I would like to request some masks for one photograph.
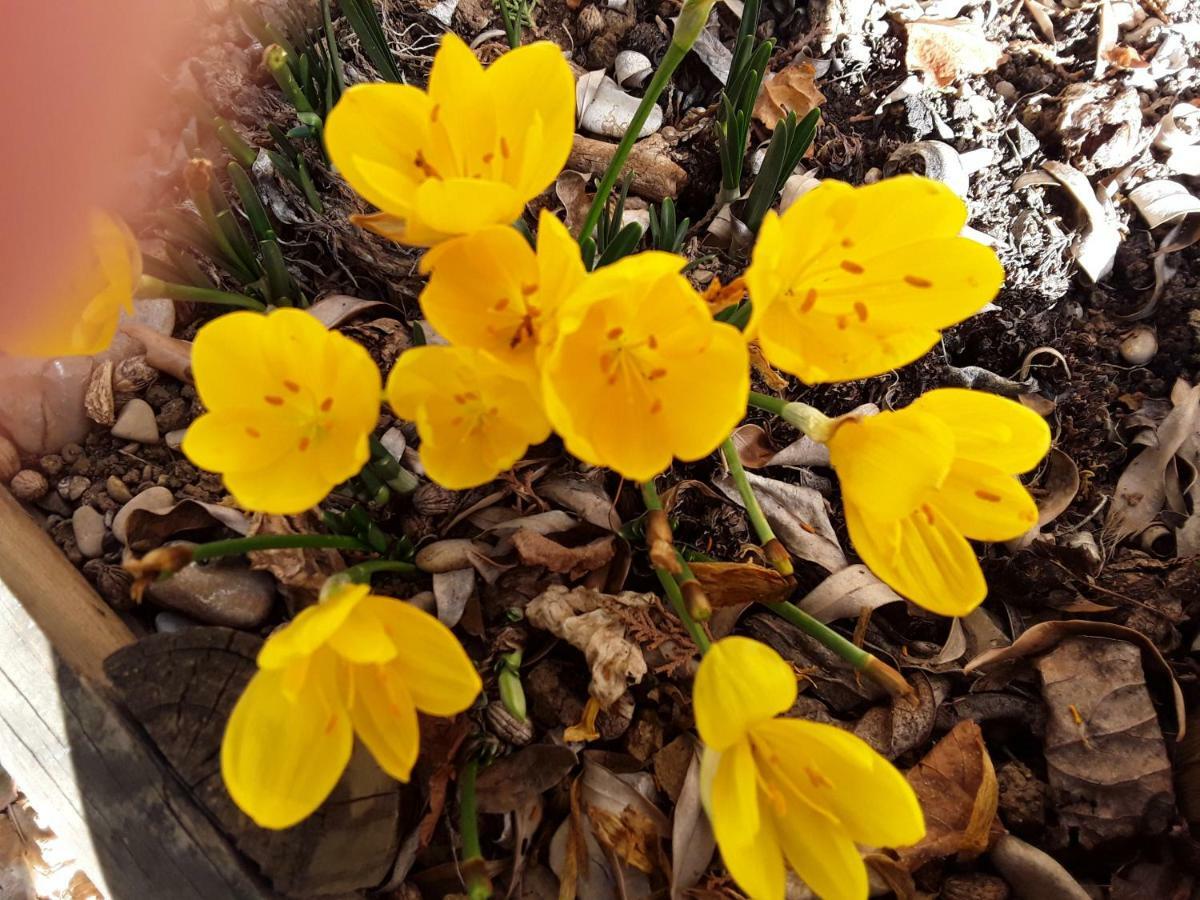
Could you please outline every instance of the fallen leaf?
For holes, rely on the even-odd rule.
[[[784,576],[774,569],[750,563],[728,562],[693,562],[689,566],[703,587],[711,605],[716,609],[748,602],[777,603],[787,600],[795,588],[794,580]]]
[[[906,24],[907,38],[906,64],[910,70],[927,72],[937,86],[946,87],[965,75],[985,74],[994,70],[1001,59],[1001,47],[986,38],[979,23],[971,19],[959,18],[947,20],[917,20]]]
[[[1105,533],[1114,542],[1146,529],[1158,515],[1166,499],[1166,474],[1167,466],[1188,437],[1196,431],[1197,418],[1200,413],[1200,385],[1189,387],[1180,380],[1172,394],[1174,406],[1157,428],[1156,444],[1143,450],[1126,468],[1118,481],[1104,526]]]
[[[1054,44],[1056,40],[1053,23],[1050,18],[1048,8],[1039,0],[1024,0],[1024,7],[1048,42]]]
[[[626,620],[620,614],[621,608],[636,612],[658,602],[654,595],[626,591],[616,595],[609,595],[584,587],[569,589],[562,585],[552,585],[528,603],[525,614],[530,624],[554,634],[583,652],[591,671],[590,693],[604,709],[610,707],[625,693],[629,684],[640,682],[649,669],[640,647],[626,635]]]
[[[558,176],[555,183],[555,193],[564,208],[566,226],[572,235],[577,235],[587,217],[592,201],[586,189],[589,178],[585,173],[564,169]]]
[[[1086,620],[1056,620],[1037,624],[1029,628],[1008,647],[987,651],[972,659],[964,668],[964,673],[982,669],[990,675],[1002,668],[1012,668],[1030,658],[1053,649],[1062,640],[1075,636],[1097,636],[1126,641],[1138,646],[1147,660],[1171,686],[1178,730],[1177,740],[1182,740],[1186,733],[1186,709],[1182,691],[1170,667],[1155,644],[1142,633],[1131,628],[1111,623]]]
[[[908,774],[907,778],[916,793],[925,816],[926,836],[917,844],[896,850],[900,859],[912,872],[931,860],[954,856],[961,860],[973,859],[987,849],[990,840],[998,806],[998,787],[993,766],[978,725],[970,720],[957,724]]]
[[[627,782],[597,762],[589,759],[585,763],[582,779],[581,802],[598,841],[624,862],[647,875],[664,868],[660,841],[671,834],[670,824],[661,811]]]
[[[791,65],[765,79],[753,109],[753,116],[771,129],[790,112],[794,112],[796,120],[801,120],[813,110],[820,108],[826,99],[815,83],[815,69],[811,63],[804,62],[796,65]]]
[[[126,526],[126,543],[132,550],[143,552],[160,546],[177,535],[215,527],[221,525],[242,536],[250,533],[251,521],[241,512],[233,508],[189,499],[185,499],[164,510],[136,509],[129,515]]]
[[[621,527],[621,521],[615,510],[614,502],[605,490],[601,482],[576,473],[565,473],[537,483],[537,494],[544,499],[559,504],[588,522],[598,527],[616,531]]]
[[[437,618],[446,626],[452,628],[462,619],[468,602],[474,593],[476,572],[472,567],[457,570],[433,573],[432,578],[432,590],[436,600]]]
[[[890,704],[872,707],[855,724],[853,732],[886,758],[892,760],[926,744],[934,728],[939,701],[929,677],[923,672],[915,671],[908,674],[913,691],[909,694],[890,698]]]
[[[353,319],[372,309],[390,308],[388,304],[381,301],[373,301],[342,294],[330,294],[312,304],[306,311],[330,330]]]
[[[735,429],[731,436],[733,444],[744,467],[749,468],[760,468],[766,465],[776,454],[767,437],[765,430],[759,425],[748,423],[742,425]]]
[[[567,747],[545,744],[538,744],[526,747],[509,756],[501,758],[481,770],[475,783],[479,812],[497,814],[510,812],[522,808],[562,781],[577,762],[575,753]]]
[[[1038,507],[1038,521],[1023,535],[1007,544],[1011,552],[1027,546],[1040,534],[1042,529],[1054,521],[1070,507],[1080,488],[1080,477],[1077,465],[1068,455],[1053,447],[1049,454],[1047,467],[1038,484],[1032,491]]]
[[[701,802],[700,752],[697,747],[693,751],[682,789],[675,803],[671,832],[672,854],[671,877],[671,899],[676,900],[683,897],[684,893],[697,884],[711,862],[715,849],[715,838],[709,821]]]
[[[340,551],[330,548],[282,548],[269,550],[253,551],[247,554],[252,569],[268,571],[275,578],[280,590],[287,599],[290,610],[294,613],[316,602],[328,577],[347,568]],[[263,515],[255,519],[250,534],[281,535],[316,533],[318,529],[316,518],[310,512],[297,516]]]
[[[1160,179],[1141,184],[1129,193],[1129,198],[1149,227],[1153,229],[1165,224],[1173,223],[1191,214],[1200,213],[1200,201],[1180,183],[1167,179]]]
[[[573,581],[588,573],[599,569],[612,560],[615,554],[615,535],[604,536],[578,547],[568,547],[533,531],[522,528],[513,535],[513,544],[522,562],[528,565],[542,566],[553,572],[566,575]]]
[[[1052,178],[1066,188],[1085,214],[1087,222],[1081,233],[1072,246],[1072,254],[1079,266],[1094,283],[1110,272],[1121,239],[1115,211],[1107,196],[1102,201],[1084,174],[1067,164],[1057,161],[1046,161],[1041,166]],[[1049,184],[1042,173],[1029,173],[1013,183],[1015,188]]]
[[[1175,815],[1172,771],[1154,707],[1145,684],[1140,649],[1127,641],[1079,636],[1066,639],[1034,663],[1042,678],[1042,693],[1048,712],[1044,749],[1049,784],[1063,844],[1077,840],[1087,850],[1113,840],[1146,837],[1164,832]]]
[[[904,599],[881,581],[864,565],[855,563],[832,573],[798,602],[799,607],[824,624],[839,619],[856,617],[865,609],[875,609],[891,603],[904,603]]]

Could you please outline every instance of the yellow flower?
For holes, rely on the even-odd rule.
[[[963,616],[984,600],[986,585],[975,554],[966,538],[1001,542],[1021,535],[1037,521],[1037,506],[1015,475],[1033,469],[1049,449],[1050,435],[1045,421],[1019,403],[989,394],[960,389],[932,390],[901,411],[836,421],[828,444],[832,463],[841,483],[850,538],[863,561],[888,585],[912,601],[938,614]]]
[[[860,739],[834,726],[782,717],[798,695],[794,671],[772,648],[747,638],[729,637],[716,642],[702,660],[694,681],[693,698],[697,728],[705,747],[702,765],[706,804],[724,863],[737,883],[754,900],[782,900],[785,893],[785,861],[822,900],[865,900],[869,891],[866,869],[855,843],[886,848],[914,843],[924,836],[924,819],[914,792],[897,769]]]
[[[367,585],[346,584],[328,589],[325,597],[268,638],[258,655],[258,670],[237,702],[226,727],[221,750],[221,772],[232,799],[261,827],[286,829],[312,813],[331,792],[349,761],[355,734],[363,742],[384,771],[398,780],[407,781],[420,750],[417,712],[450,717],[470,707],[481,689],[480,678],[452,632],[430,615],[405,602],[371,594]]]
[[[543,396],[550,420],[572,454],[591,464],[609,467],[627,478],[645,481],[667,468],[674,457],[691,462],[712,452],[744,416],[749,387],[748,354],[743,336],[735,327],[713,320],[703,300],[679,273],[686,260],[662,252],[644,252],[593,272],[559,310],[557,338],[542,368]]]
[[[134,292],[141,278],[142,260],[136,240],[122,221],[95,209],[88,216],[86,236],[71,259],[65,262],[63,273],[48,273],[54,284],[51,296],[42,299],[30,312],[31,317],[15,323],[7,321],[0,332],[0,351],[14,356],[47,357],[97,354],[109,348],[117,329],[122,310],[132,313]]]
[[[506,53],[485,71],[471,50],[454,34],[445,34],[433,64],[427,92],[412,86],[383,83],[357,85],[348,89],[325,121],[326,146],[333,162],[354,190],[383,211],[355,221],[379,234],[405,244],[426,246],[494,224],[508,224],[520,217],[526,204],[554,181],[568,158],[574,135],[574,78],[558,46],[542,41]]]
[[[448,489],[464,489],[485,483],[520,459],[529,445],[544,441],[551,432],[532,384],[518,377],[484,352],[466,347],[429,346],[410,349],[399,358],[387,380],[387,399],[397,415],[416,423],[421,439],[421,461],[430,478]]]
[[[368,439],[380,412],[381,380],[378,369],[364,348],[342,335],[325,329],[314,317],[298,309],[280,309],[268,314],[237,312],[217,318],[200,329],[192,349],[192,368],[198,393],[208,411],[190,426],[181,445],[186,456],[200,468],[221,473],[226,487],[245,509],[274,514],[297,514],[320,502],[334,486],[356,474],[369,458]]]
[[[535,377],[538,359],[552,339],[555,316],[562,301],[586,277],[577,242],[558,219],[543,209],[539,222],[536,254],[516,228],[495,225],[432,249],[422,259],[422,269],[433,273],[420,298],[421,307],[432,326],[452,344],[484,350],[525,377]]]
[[[769,212],[763,222],[746,277],[754,309],[748,333],[757,338],[771,363],[809,383],[854,380],[876,375],[917,359],[939,340],[940,330],[966,319],[995,297],[1005,273],[992,250],[958,235],[966,220],[966,206],[948,187],[927,178],[905,175],[860,188],[829,180],[799,199],[781,217]]]

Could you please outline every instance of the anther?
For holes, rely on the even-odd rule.
[[[864,271],[864,267],[850,260],[843,260],[840,265],[843,270],[851,274],[862,274]]]
[[[281,406],[284,402],[283,398],[275,395],[265,395],[264,400],[269,404],[275,406]]]
[[[905,275],[903,279],[904,282],[915,288],[928,288],[932,287],[932,282],[929,280],[918,276],[910,275]]]

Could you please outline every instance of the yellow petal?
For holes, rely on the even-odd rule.
[[[537,301],[542,313],[549,321],[543,324],[543,344],[547,343],[552,337],[556,316],[563,303],[584,280],[587,275],[580,254],[579,245],[563,223],[547,210],[543,209],[539,216],[537,243],[538,290]]]
[[[772,817],[778,840],[791,868],[823,900],[866,900],[868,893],[868,877],[864,862],[850,837],[842,830],[831,826],[828,820],[813,809],[802,803],[788,805],[786,816]]]
[[[855,550],[873,572],[897,592],[930,611],[943,615],[962,616],[974,609],[985,597],[987,588],[975,553],[964,537],[955,529],[950,517],[928,502],[915,512],[899,520],[881,520],[854,504],[846,503],[845,510],[848,530]]]
[[[779,840],[773,821],[768,817],[761,819],[761,827],[754,835],[738,840],[736,835],[728,835],[725,841],[717,840],[723,862],[740,889],[752,900],[783,900],[786,886],[784,859]]]
[[[915,510],[931,491],[940,485],[949,471],[956,446],[951,431],[939,419],[910,409],[840,421],[828,443],[832,466],[837,472],[846,504],[870,509],[873,516],[880,519],[896,519]]]
[[[372,612],[372,600],[381,598],[369,596],[363,598],[335,631],[328,638],[328,646],[347,661],[358,664],[386,663],[397,656],[397,643],[392,634],[384,629],[381,622]]]
[[[234,472],[225,472],[222,477],[223,483],[241,507],[247,510],[275,515],[297,515],[310,509],[325,499],[336,484],[323,476],[318,468],[304,454],[292,452],[261,468]]]
[[[758,778],[751,746],[748,740],[741,740],[722,751],[712,784],[710,815],[718,841],[726,843],[743,843],[758,832],[761,825],[758,790]]]
[[[729,637],[716,642],[702,659],[693,685],[693,702],[698,732],[705,745],[722,751],[740,741],[751,727],[789,709],[797,696],[796,677],[790,665],[771,648],[760,642],[740,637]]]
[[[386,239],[407,245],[421,247],[430,247],[455,236],[428,227],[411,215],[399,216],[381,212],[369,215],[359,214],[348,217],[352,223]]]
[[[295,421],[281,411],[264,408],[247,409],[224,409],[203,414],[188,427],[181,445],[182,452],[198,467],[215,472],[257,471],[294,452],[302,435]]]
[[[930,390],[908,407],[939,418],[955,435],[955,452],[958,457],[996,466],[1009,474],[1018,474],[1030,470],[1042,460],[1050,446],[1050,433],[1047,424],[1040,416],[1018,402],[980,391],[952,388]]]
[[[519,48],[503,55],[486,70],[485,79],[496,106],[497,129],[506,137],[510,161],[516,165],[507,173],[505,180],[519,187],[522,196],[533,197],[552,184],[565,165],[573,143],[575,120],[574,78],[560,48],[551,42],[540,41]],[[519,179],[515,179],[508,173],[517,171],[517,165],[520,172]],[[531,120],[536,120],[537,128],[533,130]]]
[[[414,216],[420,220],[424,227],[449,234],[465,234],[490,225],[511,223],[521,216],[525,201],[512,186],[503,182],[468,178],[452,178],[441,180],[430,178],[421,184],[414,195]]]
[[[934,495],[933,505],[951,520],[956,529],[969,538],[987,541],[1005,541],[1023,534],[1038,521],[1037,504],[1017,478],[993,466],[961,458],[954,463],[947,478]]]
[[[394,215],[404,217],[409,213],[415,188],[428,176],[418,164],[418,156],[429,143],[430,116],[434,103],[427,94],[412,86],[387,83],[353,85],[347,89],[326,119],[324,137],[331,161],[354,190],[374,205]]]
[[[355,732],[367,747],[381,768],[395,779],[406,782],[419,753],[419,726],[413,700],[401,677],[391,666],[385,665],[357,666],[353,669],[354,697],[351,715]]]
[[[486,354],[466,347],[429,346],[412,349],[403,354],[389,375],[387,393],[390,404],[399,416],[416,422],[421,438],[421,460],[430,477],[445,488],[461,489],[485,483],[520,459],[529,445],[546,439],[550,430],[532,385],[512,374]]]
[[[540,310],[538,267],[534,252],[522,235],[510,226],[491,226],[437,248],[429,281],[420,296],[421,307],[432,326],[452,344],[487,351],[515,370],[532,372],[544,310]]]
[[[373,595],[362,605],[380,624],[381,629],[392,639],[397,653],[389,668],[407,688],[418,710],[431,715],[450,716],[469,709],[482,689],[482,682],[472,662],[452,632],[434,617],[412,605],[398,600]]]
[[[271,377],[262,349],[262,339],[266,332],[266,315],[248,311],[237,311],[220,316],[201,327],[193,343],[191,361],[193,375],[200,399],[208,409],[239,408],[247,403],[247,385],[264,384]]]
[[[259,651],[258,664],[261,669],[280,669],[304,657],[310,656],[326,643],[369,594],[368,585],[346,584],[327,594],[320,602],[301,611],[291,622],[274,632]]]
[[[276,829],[292,826],[316,810],[336,785],[350,758],[353,742],[349,716],[339,702],[332,670],[322,661],[308,674],[302,694],[292,697],[283,687],[287,670],[264,670],[256,673],[238,701],[227,724],[221,748],[221,770],[226,787],[237,805],[261,827]]]
[[[915,843],[924,836],[924,820],[920,805],[910,785],[899,771],[858,737],[834,726],[796,719],[776,718],[754,727],[753,740],[771,760],[771,767],[763,776],[838,820],[852,840],[878,847],[897,847]]]

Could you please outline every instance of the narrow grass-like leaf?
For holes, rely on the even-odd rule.
[[[404,83],[404,78],[388,45],[386,36],[372,0],[338,0],[341,10],[358,37],[364,53],[385,80],[400,83]]]
[[[295,289],[293,280],[288,270],[278,243],[275,238],[259,241],[259,248],[266,273],[267,287],[271,301],[280,306],[294,306]]]
[[[234,188],[238,195],[242,208],[245,213],[257,240],[273,240],[275,235],[265,208],[249,176],[243,168],[236,163],[230,163],[227,170]]]

